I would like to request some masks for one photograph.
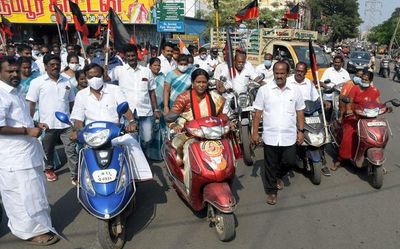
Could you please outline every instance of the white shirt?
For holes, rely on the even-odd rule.
[[[78,83],[76,80],[75,76],[70,76],[64,72],[62,72],[61,75],[62,76],[69,80],[71,85],[74,87],[77,87]]]
[[[32,102],[39,103],[39,118],[40,122],[45,123],[49,126],[50,129],[63,129],[69,127],[69,125],[63,123],[58,120],[55,116],[55,112],[62,112],[68,114],[70,113],[70,103],[74,101],[75,97],[73,87],[68,79],[60,75],[58,81],[56,82],[49,78],[47,73],[31,81],[28,92],[26,96],[27,100]]]
[[[0,170],[12,171],[25,169],[42,166],[43,158],[42,148],[37,138],[34,138],[27,135],[0,135]],[[29,110],[26,102],[17,89],[1,81],[0,82],[0,127],[6,126],[18,128],[23,127],[30,128],[34,127],[33,120],[29,114]]]
[[[296,111],[304,110],[305,106],[304,101],[298,87],[293,84],[286,83],[285,87],[283,89],[279,88],[274,80],[268,84],[260,87],[253,105],[255,109],[263,111],[263,132],[262,137],[265,144],[273,146],[291,146],[296,142],[297,136],[297,128],[296,124],[297,120],[297,116]]]
[[[344,69],[342,68],[338,71],[335,70],[334,67],[329,67],[331,68],[326,69],[321,78],[321,80],[322,82],[328,79],[332,82],[326,85],[332,87],[341,83],[343,83],[349,80],[350,80],[350,76],[348,72]],[[324,99],[327,100],[331,101],[332,99],[332,94],[324,94]]]
[[[297,86],[299,89],[301,93],[304,100],[304,101],[308,100],[315,101],[319,98],[319,94],[316,88],[312,82],[307,78],[304,79],[303,82],[299,83],[296,81],[294,75],[287,78],[287,83],[293,84]]]
[[[273,63],[269,69],[267,69],[264,64],[265,63],[258,65],[255,70],[256,70],[257,75],[265,74],[265,77],[263,81],[264,83],[268,83],[274,80],[273,67]]]
[[[205,59],[202,59],[199,55],[194,57],[194,64],[195,64],[199,65],[199,69],[200,68],[208,72],[214,71],[213,70],[212,66],[211,68],[212,61],[211,63],[211,58],[208,56],[207,55]]]
[[[234,91],[239,94],[242,93],[247,92],[247,86],[250,79],[253,80],[258,76],[255,71],[253,66],[250,64],[246,63],[243,69],[240,73],[235,69],[236,71],[236,75],[232,80],[230,77],[228,67],[229,66],[225,65],[222,71],[221,76],[227,77],[226,88],[233,88]]]
[[[161,69],[160,71],[165,75],[169,72],[175,69],[177,65],[175,61],[172,58],[170,63],[167,58],[162,54],[161,55],[157,57],[160,59],[161,63]]]
[[[219,80],[221,75],[222,75],[222,73],[227,64],[226,62],[222,62],[222,63],[217,65],[214,72],[214,78]]]
[[[67,58],[68,54],[69,53],[62,53],[61,56],[61,68],[62,70],[66,67],[68,66]],[[85,59],[83,57],[79,56],[78,55],[79,60],[79,64],[82,69],[85,65]]]
[[[35,60],[37,66],[39,69],[40,74],[42,74],[46,73],[46,72],[43,60],[44,56],[39,56],[41,57],[38,57],[36,61]]]
[[[133,113],[135,109],[138,116],[152,116],[153,112],[151,102],[149,91],[156,90],[156,84],[153,75],[150,69],[139,65],[134,69],[128,64],[121,66],[117,66],[112,72],[110,77],[113,81],[117,81],[122,91],[125,95],[128,101],[130,109],[131,109]]]
[[[77,93],[73,109],[71,115],[71,120],[77,120],[82,121],[88,124],[95,121],[105,121],[115,123],[119,123],[117,108],[118,104],[127,101],[119,86],[114,85],[105,83],[101,91],[101,96],[99,101],[91,91],[90,92],[90,87],[83,89]]]

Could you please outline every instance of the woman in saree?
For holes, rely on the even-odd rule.
[[[168,127],[173,130],[178,134],[173,138],[172,143],[173,147],[178,151],[178,155],[182,156],[183,152],[184,174],[184,182],[187,189],[189,185],[190,173],[190,167],[188,164],[188,150],[190,143],[196,139],[190,137],[186,134],[181,132],[186,122],[205,117],[212,116],[217,116],[223,119],[227,120],[227,116],[222,113],[224,105],[225,99],[215,91],[209,91],[208,88],[209,75],[204,69],[196,69],[191,76],[192,85],[190,89],[180,94],[176,99],[170,111],[165,117],[167,122],[171,122]]]
[[[342,140],[339,146],[338,156],[331,170],[335,171],[341,166],[341,162],[349,159],[353,156],[357,146],[356,141],[356,134],[358,118],[354,115],[354,106],[358,105],[362,105],[369,102],[374,101],[380,104],[380,92],[377,88],[372,85],[373,73],[369,71],[365,71],[362,76],[362,80],[359,84],[352,87],[350,92],[348,95],[350,102],[346,106],[346,112],[344,115],[342,123],[343,133]]]
[[[188,56],[183,54],[178,56],[177,62],[178,64],[177,68],[168,73],[167,74],[165,80],[163,96],[164,109],[164,114],[167,114],[169,112],[169,108],[173,105],[178,95],[182,93],[188,89],[191,85],[191,75],[192,71],[187,69],[189,69],[188,62]]]

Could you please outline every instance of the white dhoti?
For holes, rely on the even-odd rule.
[[[9,220],[8,225],[12,233],[16,236],[24,240],[52,231],[57,234],[52,225],[50,214],[50,207],[48,202],[43,171],[43,167],[35,167],[35,168],[12,171],[2,170],[0,168],[0,191],[4,207]]]
[[[133,168],[134,179],[138,181],[143,181],[150,180],[153,178],[151,170],[147,160],[142,150],[140,145],[136,139],[130,134],[125,134],[125,135],[115,138],[112,140],[112,144],[115,145],[123,145],[128,147],[129,151],[129,155],[133,164],[132,166]]]

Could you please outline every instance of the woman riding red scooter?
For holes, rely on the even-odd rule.
[[[356,143],[356,134],[358,118],[354,113],[354,106],[373,101],[380,103],[380,91],[376,87],[372,86],[373,73],[369,71],[365,71],[362,76],[362,80],[360,84],[352,88],[348,96],[349,98],[349,103],[346,104],[346,112],[342,121],[343,135],[339,148],[338,157],[333,166],[331,170],[335,171],[340,166],[342,161],[346,160],[351,159],[355,152],[357,144]]]

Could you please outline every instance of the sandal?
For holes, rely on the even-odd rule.
[[[54,244],[59,241],[59,237],[51,233],[47,233],[45,234],[39,235],[31,238],[25,241],[29,244],[37,246],[48,246]]]
[[[333,171],[337,171],[336,170],[341,167],[341,162],[339,161],[334,162],[334,165],[331,167],[329,168]]]
[[[277,194],[268,194],[267,196],[266,203],[270,205],[275,205],[277,202]]]

